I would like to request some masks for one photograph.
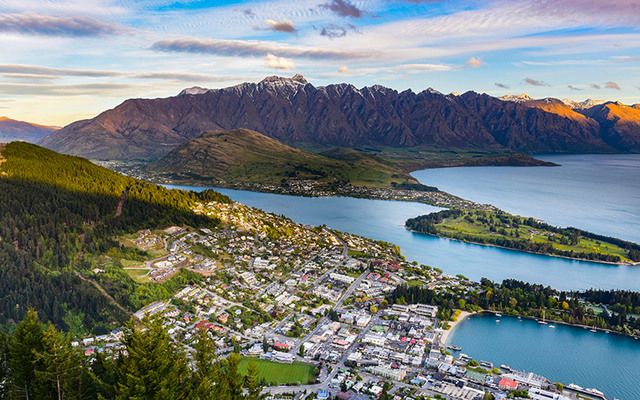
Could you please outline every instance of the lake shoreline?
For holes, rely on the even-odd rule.
[[[448,341],[455,328],[462,322],[467,319],[474,316],[493,315],[500,319],[496,314],[500,314],[505,317],[511,318],[522,319],[538,322],[542,319],[540,318],[530,316],[506,314],[500,311],[486,310],[482,310],[475,312],[462,311],[460,315],[456,321],[449,321],[450,328],[448,330],[444,331],[441,337],[441,344],[446,347],[449,344]],[[640,337],[613,330],[612,329],[596,327],[580,324],[571,323],[560,320],[550,319],[544,319],[550,325],[560,325],[587,330],[595,330],[600,333],[612,334],[631,339],[638,340],[640,339]]]
[[[496,248],[518,252],[538,255],[558,258],[576,261],[594,263],[616,266],[621,266],[633,267],[640,266],[640,262],[631,263],[619,262],[613,262],[598,260],[594,260],[557,255],[549,253],[543,253],[526,250],[512,248],[489,243],[483,243],[467,240],[449,237],[442,235],[432,234],[418,231],[405,227],[410,232],[417,234],[426,235],[434,237],[456,241],[476,245]]]
[[[442,333],[439,340],[441,345],[445,347],[448,345],[449,338],[457,326],[466,319],[471,316],[480,314],[483,312],[475,312],[461,311],[459,317],[454,321],[447,321],[449,328]]]

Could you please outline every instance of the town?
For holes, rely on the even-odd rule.
[[[122,245],[148,255],[144,261],[119,262],[127,273],[136,280],[161,284],[185,269],[202,278],[180,288],[171,298],[146,305],[133,315],[137,319],[161,317],[174,340],[191,347],[199,331],[205,331],[215,339],[220,358],[233,352],[243,355],[241,367],[254,362],[266,384],[263,394],[272,399],[388,399],[420,399],[435,398],[470,400],[481,399],[530,398],[539,400],[604,399],[603,393],[573,385],[564,386],[530,372],[517,371],[505,365],[497,366],[461,353],[446,340],[455,322],[446,320],[437,306],[428,304],[390,304],[389,295],[400,285],[425,287],[435,291],[465,293],[475,284],[461,276],[449,276],[436,269],[407,262],[395,246],[332,230],[326,227],[310,227],[237,203],[211,203],[197,205],[193,212],[219,218],[222,222],[221,227],[196,229],[176,226],[157,231],[143,230],[120,239]],[[122,330],[117,329],[108,334],[76,341],[72,345],[82,347],[88,358],[97,352],[109,353],[121,348]],[[93,272],[98,275],[105,271],[97,267]],[[452,318],[461,318],[458,311]]]

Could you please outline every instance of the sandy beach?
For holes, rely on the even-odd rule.
[[[456,327],[456,326],[467,318],[476,313],[473,313],[465,311],[461,311],[460,315],[458,317],[455,321],[449,321],[449,329],[445,330],[442,334],[440,338],[440,342],[443,346],[447,346],[447,341],[450,335]]]

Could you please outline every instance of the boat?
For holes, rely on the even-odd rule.
[[[462,347],[455,345],[448,345],[447,348],[454,351],[461,351],[462,349]]]
[[[508,372],[512,372],[514,370],[511,367],[505,364],[501,364],[500,367],[500,369],[504,370]]]
[[[549,328],[556,328],[556,326],[554,325],[548,325]]]
[[[572,383],[566,386],[566,390],[567,389],[580,395],[585,395],[589,398],[606,400],[604,393],[596,389],[592,388],[584,388],[578,385]]]
[[[596,333],[597,331],[597,330],[592,328],[591,330],[590,328],[590,332]]]
[[[538,323],[543,325],[547,325],[548,324],[545,320],[545,310],[543,310],[543,315],[541,320],[538,320]]]
[[[500,313],[495,313],[495,316],[499,318],[503,317],[502,316],[502,314]]]
[[[496,319],[495,321],[496,323],[500,323],[502,321],[500,319]]]

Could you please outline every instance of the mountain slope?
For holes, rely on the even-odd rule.
[[[630,148],[636,149],[640,148],[640,109],[639,105],[628,106],[617,102],[610,102],[598,105],[583,111],[585,115],[598,122],[601,130],[601,136],[616,147]]]
[[[167,189],[120,175],[79,158],[61,155],[40,147],[22,142],[14,142],[0,147],[0,275],[0,325],[21,319],[29,306],[36,308],[44,318],[61,327],[69,328],[70,321],[80,319],[83,325],[101,331],[128,318],[121,309],[134,310],[149,296],[161,295],[162,290],[143,288],[132,280],[122,271],[115,268],[103,274],[95,275],[91,271],[99,266],[98,257],[109,251],[121,251],[120,246],[112,237],[125,233],[177,224],[214,226],[217,221],[192,214],[191,207],[200,199],[195,194]],[[98,287],[103,287],[109,296],[102,295]],[[123,199],[119,217],[116,210]]]
[[[132,99],[91,119],[74,123],[42,140],[44,145],[57,151],[94,158],[123,159],[145,158],[156,159],[166,155],[173,148],[210,130],[251,129],[288,144],[315,144],[346,147],[369,145],[404,147],[420,145],[454,148],[535,152],[569,152],[640,151],[640,147],[625,147],[625,141],[608,141],[610,136],[602,136],[599,126],[517,102],[505,101],[483,94],[468,92],[460,96],[443,94],[431,89],[417,93],[407,90],[402,92],[376,85],[359,89],[347,83],[315,87],[299,75],[292,78],[269,77],[258,83],[246,83],[227,88],[211,90],[186,90],[178,96],[161,99]]]
[[[312,180],[326,183],[349,182],[354,185],[373,186],[388,186],[392,181],[416,183],[414,179],[397,168],[374,158],[349,149],[337,149],[318,154],[291,147],[257,132],[245,129],[238,129],[231,131],[210,131],[180,146],[161,159],[149,165],[149,170],[175,179],[223,183],[248,183],[279,184],[285,181],[296,180]]]
[[[21,121],[14,120],[6,117],[0,117],[0,143],[5,143],[13,141],[22,141],[35,143],[57,130],[58,128],[39,125]]]

